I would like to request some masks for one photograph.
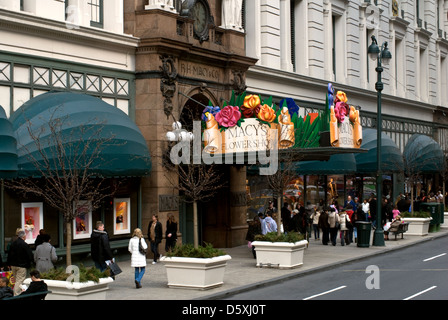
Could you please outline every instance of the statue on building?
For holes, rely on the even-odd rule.
[[[242,0],[222,0],[222,12],[221,21],[222,19],[221,27],[228,29],[233,29],[241,31],[242,29]]]
[[[157,9],[174,10],[174,3],[173,5],[174,0],[148,0],[148,5],[144,6],[146,10],[151,9]]]

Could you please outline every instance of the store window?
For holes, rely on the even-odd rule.
[[[104,9],[103,0],[89,0],[88,4],[90,7],[91,26],[101,28],[103,28],[103,24],[104,24],[103,20],[104,14]]]

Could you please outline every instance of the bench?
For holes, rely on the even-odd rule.
[[[395,240],[397,240],[397,235],[400,234],[401,234],[401,239],[403,239],[403,234],[408,231],[409,223],[410,222],[403,222],[405,223],[401,223],[396,231],[388,231],[391,232],[395,235]]]
[[[43,292],[38,292],[27,294],[22,294],[15,296],[2,299],[3,300],[45,300],[47,294],[52,293],[52,291],[41,291]]]

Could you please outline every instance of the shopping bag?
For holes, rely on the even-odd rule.
[[[115,276],[121,273],[122,273],[122,271],[120,267],[118,265],[114,260],[109,260],[105,262],[108,266],[111,272],[111,276]]]

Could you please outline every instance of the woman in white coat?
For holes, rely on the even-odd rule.
[[[146,254],[141,253],[139,249],[139,242],[145,251],[148,247],[142,233],[141,229],[137,228],[133,231],[133,236],[130,240],[129,244],[128,249],[131,254],[131,267],[135,267],[135,279],[136,289],[141,288],[141,281],[143,276],[145,272],[146,264]]]

